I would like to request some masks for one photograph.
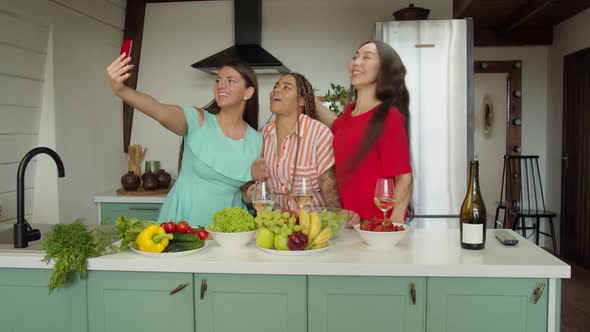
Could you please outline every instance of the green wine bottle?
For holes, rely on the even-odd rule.
[[[478,161],[471,161],[470,166],[470,178],[467,192],[460,211],[460,228],[461,246],[465,249],[482,249],[485,247],[486,235],[486,221],[487,217],[485,205],[481,193],[479,183],[479,165]]]

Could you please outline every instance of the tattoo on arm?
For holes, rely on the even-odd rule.
[[[320,185],[321,191],[323,196],[326,201],[328,207],[334,207],[341,208],[341,202],[339,197],[337,184],[334,167],[332,167],[320,175]]]

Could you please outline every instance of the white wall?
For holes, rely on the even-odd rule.
[[[42,155],[35,158],[37,166],[35,170],[35,184],[33,196],[33,212],[31,221],[37,223],[55,223],[56,220],[60,220],[59,213],[58,187],[56,173],[56,166],[54,161],[48,156]],[[54,91],[53,44],[53,34],[50,29],[47,47],[47,51],[42,99],[39,125],[39,146],[44,146],[56,150],[55,111]],[[32,169],[27,172],[34,173]]]
[[[553,44],[550,50],[550,70],[549,74],[550,82],[550,97],[549,120],[547,126],[547,135],[552,138],[548,142],[547,150],[548,156],[547,170],[548,178],[548,203],[550,208],[556,211],[560,211],[561,183],[562,130],[563,98],[563,60],[564,56],[585,48],[590,47],[590,8],[581,13],[563,22],[555,27],[553,33]],[[559,231],[558,225],[556,230]]]
[[[0,188],[0,206],[2,210],[0,217],[0,222],[13,220],[16,216],[16,177],[19,160],[28,150],[37,145],[39,130],[41,107],[42,91],[44,84],[44,69],[46,62],[47,39],[49,35],[49,26],[43,23],[35,22],[11,12],[0,11]],[[25,183],[27,203],[32,203],[32,195],[35,182],[34,178],[36,162],[31,162]],[[32,210],[32,204],[25,204],[25,216],[30,217]],[[7,5],[0,3],[0,10]],[[19,30],[20,34],[12,33]]]
[[[125,168],[125,156],[122,151],[122,127],[121,104],[111,93],[105,78],[105,67],[118,54],[125,15],[125,0],[22,0],[0,2],[0,14],[4,15],[0,21],[0,38],[12,38],[18,42],[1,46],[26,52],[30,50],[52,59],[43,70],[46,61],[41,62],[42,79],[37,81],[0,77],[0,104],[21,105],[36,112],[36,121],[32,117],[26,122],[31,126],[37,121],[35,142],[28,142],[20,138],[0,142],[0,155],[7,156],[17,163],[27,150],[36,145],[54,145],[65,165],[66,178],[57,180],[45,179],[42,186],[53,186],[37,196],[35,201],[53,202],[36,208],[33,222],[69,222],[78,217],[85,218],[87,223],[97,223],[97,209],[93,199],[93,193],[114,189]],[[23,62],[31,66],[31,61],[0,51],[0,61],[7,69]],[[38,170],[39,176],[56,176],[57,172],[52,162],[47,162],[45,171]],[[30,98],[22,92],[32,90],[52,94]],[[32,210],[33,189],[27,191],[27,214]],[[47,55],[47,40],[50,29],[52,38],[50,47],[51,55]],[[5,171],[12,182],[17,169],[13,168]],[[23,107],[18,107],[18,111],[12,110],[14,121],[25,112],[16,114]],[[18,29],[4,26],[9,21],[19,25]],[[9,212],[15,204],[15,200],[6,202]],[[29,169],[27,175],[35,174],[35,169]],[[0,178],[0,187],[4,178],[4,173]]]
[[[499,163],[506,151],[507,92],[506,89],[507,73],[481,74],[475,74],[474,81],[474,152],[476,159],[480,161],[479,178],[482,195],[486,206],[488,218],[488,227],[493,227],[496,203],[499,199],[501,188],[498,184],[501,183],[502,175],[502,168]],[[491,106],[493,114],[491,130],[487,133],[483,132],[484,120],[484,98],[487,98]]]
[[[361,42],[373,38],[375,22],[392,20],[392,12],[407,6],[408,2],[400,0],[327,0],[317,1],[263,0],[262,5],[262,46],[286,64],[291,70],[303,73],[323,95],[331,82],[348,85],[347,65],[355,49]],[[151,94],[162,102],[186,105],[205,105],[213,96],[212,90],[214,77],[190,68],[191,64],[233,44],[233,4],[230,0],[209,2],[179,3],[160,3],[148,4],[144,26],[140,71],[138,79],[138,89]],[[139,112],[135,112],[132,139],[132,144],[141,144],[149,148],[145,160],[160,160],[163,168],[176,175],[179,139]],[[262,126],[270,115],[268,96],[278,75],[259,75],[261,108],[259,121]],[[452,1],[425,0],[414,1],[415,5],[431,9],[430,19],[444,19],[452,17]]]

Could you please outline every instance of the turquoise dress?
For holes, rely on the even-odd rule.
[[[193,226],[210,224],[214,213],[224,208],[231,207],[245,207],[243,202],[240,187],[251,180],[251,166],[253,161],[259,158],[262,146],[262,135],[249,126],[245,135],[242,139],[234,140],[225,136],[214,114],[204,111],[204,120],[202,126],[199,125],[199,117],[196,109],[192,107],[183,107],[188,125],[188,130],[184,137],[184,146],[181,171],[176,182],[166,198],[158,218],[159,222],[170,221],[178,222],[184,220]]]

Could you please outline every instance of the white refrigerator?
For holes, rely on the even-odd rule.
[[[413,199],[416,215],[419,219],[428,218],[457,217],[467,188],[469,161],[473,159],[473,27],[471,19],[464,20],[433,20],[380,22],[376,23],[376,39],[386,42],[398,52],[407,70],[406,82],[410,95],[411,153],[414,176],[414,190]]]

